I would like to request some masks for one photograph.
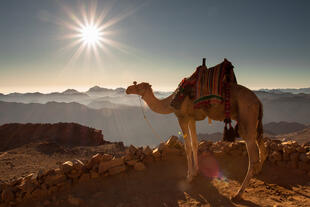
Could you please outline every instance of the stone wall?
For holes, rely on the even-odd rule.
[[[49,196],[56,192],[68,189],[73,185],[83,182],[102,177],[112,176],[130,170],[143,171],[152,163],[170,158],[176,156],[185,156],[183,143],[179,141],[177,137],[172,136],[166,143],[162,143],[156,148],[144,147],[137,148],[133,146],[127,147],[123,156],[115,157],[109,154],[96,154],[89,160],[85,162],[78,160],[68,161],[60,164],[59,168],[46,171],[40,171],[36,174],[31,174],[8,183],[0,183],[0,206],[8,206],[31,199],[38,199],[45,196]],[[302,146],[293,141],[283,142],[264,139],[268,152],[268,156],[267,160],[272,163],[281,167],[294,168],[300,173],[307,173],[310,177],[310,146]],[[240,141],[232,143],[226,142],[212,142],[204,141],[199,144],[199,153],[207,151],[211,152],[216,156],[247,156],[246,148],[244,142]],[[79,205],[79,200],[70,197],[70,202],[74,205]]]

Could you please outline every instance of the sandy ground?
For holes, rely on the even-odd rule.
[[[21,204],[19,206],[50,206],[72,206],[69,201],[71,197],[80,202],[79,206],[125,207],[166,206],[180,206],[184,207],[191,206],[254,206],[310,206],[310,178],[306,175],[302,175],[295,171],[284,168],[277,167],[268,162],[264,165],[262,173],[251,180],[250,186],[246,190],[244,194],[244,200],[238,203],[231,202],[230,198],[238,189],[246,173],[247,161],[247,157],[216,157],[212,162],[213,168],[208,168],[208,163],[202,157],[200,163],[202,171],[200,175],[191,183],[186,182],[185,178],[186,172],[186,160],[182,157],[169,160],[157,162],[149,165],[145,171],[139,172],[131,170],[119,175],[98,178],[85,183],[76,184],[71,188],[64,192],[59,192],[49,197],[45,197],[38,201],[33,201]],[[76,150],[81,154],[63,153],[58,153],[49,155],[36,151],[38,150],[29,146],[9,151],[0,155],[0,176],[2,180],[36,171],[41,168],[57,167],[58,162],[75,158],[86,159],[99,149],[82,149]],[[216,174],[220,175],[220,178],[210,178],[205,175],[209,175]]]

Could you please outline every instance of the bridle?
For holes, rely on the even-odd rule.
[[[145,120],[147,124],[151,129],[155,136],[162,142],[164,142],[164,141],[160,136],[155,130],[152,126],[149,120],[147,119],[146,114],[143,108],[141,98],[143,99],[144,96],[146,92],[146,89],[144,93],[142,94],[144,95],[139,96],[137,93],[137,95],[139,99],[141,111]],[[132,82],[134,83],[135,87],[137,87],[137,83],[136,81]]]

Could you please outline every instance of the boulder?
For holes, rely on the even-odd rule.
[[[148,146],[147,146],[143,148],[143,153],[147,156],[151,155],[152,153],[152,149]]]
[[[273,151],[269,157],[269,160],[272,162],[274,162],[282,160],[282,156],[280,152],[278,151]]]
[[[51,186],[55,185],[59,183],[65,182],[66,180],[66,176],[62,173],[56,173],[53,175],[49,175],[45,177],[44,182],[45,183],[49,186]]]
[[[60,168],[64,174],[68,174],[69,173],[74,169],[73,164],[71,161],[67,161],[63,163],[62,163],[60,167]]]
[[[297,146],[299,147],[296,147],[297,152],[304,153],[308,152],[305,150],[307,149],[301,146]]]
[[[155,160],[160,160],[161,156],[161,154],[158,148],[155,148],[152,153],[153,157],[154,155]]]
[[[101,174],[110,169],[111,168],[118,166],[120,166],[124,164],[124,160],[121,158],[116,158],[109,161],[106,161],[102,162],[99,164],[98,173]]]
[[[175,136],[171,136],[166,142],[166,145],[171,148],[182,149],[183,149],[183,144],[179,139],[179,138]]]
[[[84,173],[80,176],[79,181],[82,182],[86,182],[90,180],[91,176],[89,173]]]
[[[22,179],[21,183],[17,186],[22,192],[26,192],[27,194],[27,192],[31,193],[35,188],[38,184],[38,180],[37,182],[36,178],[33,173],[32,173],[28,175]]]

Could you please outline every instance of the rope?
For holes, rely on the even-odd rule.
[[[160,139],[161,142],[165,142],[164,141],[160,136],[155,130],[152,126],[148,119],[147,118],[144,110],[143,109],[141,98],[142,97],[138,96],[139,98],[141,109],[143,116],[146,122],[151,129],[152,131],[158,139]]]

